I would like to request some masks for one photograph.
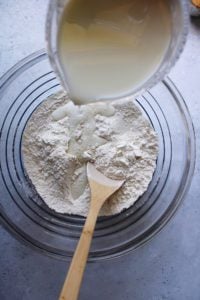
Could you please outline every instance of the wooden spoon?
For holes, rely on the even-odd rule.
[[[92,238],[94,231],[98,215],[101,208],[105,201],[116,191],[121,187],[124,181],[120,181],[112,180],[106,177],[98,171],[95,168],[92,164],[88,163],[87,166],[87,175],[91,191],[91,200],[89,212],[86,221],[79,241],[75,252],[66,278],[60,295],[60,300],[77,300],[78,298],[80,288],[84,271],[86,264],[88,256]]]

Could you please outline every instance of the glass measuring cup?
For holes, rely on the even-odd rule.
[[[134,88],[126,94],[124,94],[122,98],[127,96],[140,94],[153,86],[158,82],[161,81],[170,70],[180,55],[184,46],[186,40],[188,25],[189,13],[188,4],[188,0],[169,0],[171,12],[171,21],[172,27],[170,42],[168,48],[164,57],[156,71],[144,82],[141,82],[138,86]],[[61,64],[58,55],[58,32],[61,19],[64,10],[66,6],[70,0],[51,0],[49,6],[46,25],[46,32],[47,50],[50,61],[52,66],[54,70],[58,76],[65,90],[69,90]],[[115,100],[113,98],[108,100]]]

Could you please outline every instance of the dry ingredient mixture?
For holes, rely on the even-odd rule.
[[[59,92],[45,100],[32,115],[26,127],[23,137],[23,157],[26,170],[37,191],[49,207],[58,212],[86,216],[89,208],[90,198],[90,193],[86,175],[86,162],[93,162],[98,170],[111,179],[125,179],[125,185],[105,203],[100,213],[102,215],[116,214],[129,207],[145,192],[151,180],[155,168],[158,151],[158,142],[156,133],[135,103],[131,100],[108,103],[98,103],[79,106],[75,106],[64,92]]]

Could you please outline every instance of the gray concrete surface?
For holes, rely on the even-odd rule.
[[[187,45],[181,58],[170,75],[180,89],[186,100],[192,116],[195,128],[197,141],[197,160],[195,173],[190,190],[182,206],[173,220],[165,227],[163,231],[147,244],[133,252],[121,258],[105,262],[89,264],[86,270],[84,281],[81,291],[80,300],[100,299],[113,300],[200,300],[200,294],[200,182],[200,161],[199,157],[200,141],[200,53],[200,20],[191,25]],[[23,245],[13,238],[4,228],[0,227],[0,300],[52,300],[57,299],[68,265],[64,262],[50,258],[38,253]],[[48,0],[0,0],[0,76],[16,62],[28,54],[45,46],[44,39],[44,26],[47,4]]]

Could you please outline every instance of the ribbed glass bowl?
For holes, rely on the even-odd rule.
[[[49,63],[47,55],[43,50],[29,56],[17,64],[0,79],[0,212],[1,220],[14,235],[44,253],[66,259],[72,256],[84,222],[84,218],[77,216],[59,214],[49,209],[35,191],[28,178],[24,169],[21,146],[23,131],[32,113],[48,96],[60,90],[60,85]],[[90,254],[90,260],[97,260],[119,256],[139,246],[151,238],[166,224],[176,211],[188,189],[193,173],[195,161],[195,140],[192,122],[188,110],[180,93],[169,78],[168,78],[141,97],[135,100],[155,129],[159,138],[159,153],[156,169],[148,189],[133,206],[119,214],[111,217],[102,217],[98,219]]]

